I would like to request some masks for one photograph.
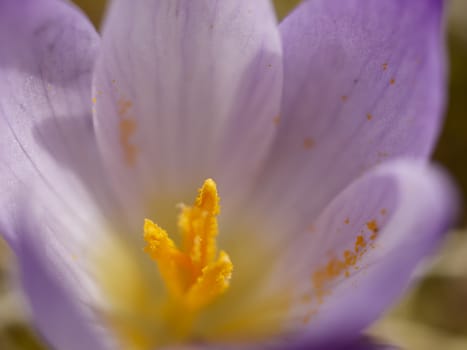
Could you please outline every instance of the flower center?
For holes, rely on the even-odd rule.
[[[125,234],[119,235],[112,234],[103,242],[105,254],[96,254],[97,273],[96,278],[101,284],[103,299],[98,312],[125,349],[146,350],[189,343],[218,342],[246,342],[263,340],[280,331],[289,306],[290,296],[271,267],[276,255],[250,233],[263,229],[241,219],[225,221],[223,228],[226,240],[222,243],[229,247],[229,255],[217,248],[218,225],[217,218],[220,212],[220,201],[215,182],[208,178],[201,187],[192,206],[182,205],[178,219],[179,236],[170,237],[167,231],[149,219],[145,219],[143,228],[146,254],[141,254],[141,239],[134,240],[134,236]],[[162,221],[170,210],[161,205],[157,211]],[[230,255],[235,262],[235,279],[231,281],[233,266]]]
[[[194,313],[209,304],[226,291],[229,286],[233,265],[227,253],[222,250],[218,255],[216,241],[218,233],[217,217],[220,213],[219,198],[215,182],[211,179],[207,179],[201,188],[193,206],[183,206],[178,219],[178,225],[182,234],[182,249],[178,248],[167,232],[149,219],[145,219],[144,226],[144,238],[147,243],[145,250],[157,264],[160,274],[173,301],[184,311]]]

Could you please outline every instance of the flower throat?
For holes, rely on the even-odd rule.
[[[229,288],[233,265],[227,253],[221,250],[218,255],[216,241],[218,233],[217,217],[220,213],[219,198],[215,182],[211,179],[207,179],[201,188],[193,206],[182,206],[178,221],[178,225],[182,235],[182,248],[177,247],[166,231],[149,219],[145,219],[144,226],[144,238],[147,244],[145,251],[157,264],[162,279],[173,303],[184,313],[194,315],[201,309],[211,303]]]

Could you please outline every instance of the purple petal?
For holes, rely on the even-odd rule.
[[[60,275],[57,270],[57,262],[53,262],[42,252],[38,248],[45,248],[40,245],[33,246],[32,243],[38,243],[34,239],[29,241],[21,237],[19,247],[15,252],[17,256],[20,270],[22,285],[33,314],[35,325],[47,342],[56,349],[77,350],[87,349],[100,350],[113,348],[106,344],[107,338],[103,329],[99,329],[98,325],[89,308],[80,297],[76,290],[79,286],[68,283],[69,276]],[[31,228],[25,230],[37,230],[37,227]]]
[[[455,205],[455,198],[450,183],[439,170],[422,164],[398,161],[389,163],[376,169],[347,188],[328,206],[308,232],[304,232],[294,243],[284,264],[287,278],[299,281],[295,289],[297,293],[297,302],[291,314],[291,329],[298,327],[306,330],[305,339],[312,343],[328,342],[338,335],[343,340],[353,337],[378,317],[407,287],[419,262],[434,250],[452,221]],[[291,285],[286,281],[282,281],[286,285]]]
[[[261,165],[277,128],[275,122],[279,109],[282,79],[281,48],[275,15],[270,3],[264,0],[188,1],[161,0],[139,2],[120,0],[114,2],[104,28],[102,55],[99,60],[95,77],[96,123],[99,144],[111,171],[113,181],[130,209],[143,204],[143,211],[160,210],[154,203],[154,196],[175,198],[172,208],[177,202],[191,200],[183,196],[194,193],[205,178],[213,176],[221,189],[232,188],[247,191],[254,174]]]
[[[68,261],[59,254],[64,252],[53,245],[60,239],[73,243],[72,230],[79,230],[79,237],[95,232],[77,225],[49,230],[53,224],[50,214],[72,217],[76,220],[92,220],[96,212],[82,199],[86,192],[82,187],[77,186],[77,176],[94,176],[96,147],[92,148],[93,134],[91,115],[91,72],[98,43],[98,37],[93,27],[83,16],[65,1],[45,0],[6,0],[0,2],[0,43],[3,49],[0,58],[0,144],[1,156],[0,179],[2,195],[1,200],[0,233],[5,235],[17,257],[25,294],[31,307],[37,327],[55,349],[105,349],[95,324],[90,322],[90,311],[85,302],[83,284],[77,286],[69,283],[74,274],[68,273],[66,267],[79,265],[67,255]],[[29,205],[41,208],[44,212],[38,217],[26,210]],[[32,189],[39,190],[39,195]]]
[[[316,215],[330,199],[352,180],[375,165],[400,156],[425,158],[430,154],[439,131],[446,89],[445,78],[444,45],[442,31],[442,0],[384,1],[360,0],[315,0],[303,2],[280,26],[283,40],[284,62],[284,90],[281,123],[277,142],[271,156],[271,165],[265,170],[267,185],[274,189],[265,202],[283,191],[282,205],[277,212],[283,212],[288,208],[302,208],[305,217]]]
[[[101,315],[97,310],[97,306],[103,303],[103,296],[95,280],[96,270],[96,255],[102,253],[104,236],[110,232],[116,232],[109,229],[105,220],[90,197],[84,202],[81,198],[75,203],[71,202],[66,205],[44,187],[37,187],[33,193],[29,190],[22,191],[23,199],[16,198],[22,204],[16,215],[9,217],[9,224],[17,235],[12,247],[19,267],[19,275],[26,300],[31,309],[34,324],[45,339],[54,349],[78,350],[85,349],[106,350],[115,349],[114,340],[106,328]]]
[[[79,196],[74,189],[75,176],[92,178],[89,183],[94,182],[94,190],[98,193],[98,163],[91,116],[91,74],[99,39],[92,25],[76,9],[66,2],[53,0],[5,0],[0,2],[0,43],[3,49],[0,55],[0,143],[1,161],[0,172],[3,208],[0,220],[8,226],[8,217],[23,204],[17,202],[16,193],[19,188],[37,183],[48,188],[58,196]],[[2,232],[12,241],[15,230],[2,224]],[[71,176],[65,170],[71,169],[75,174]]]

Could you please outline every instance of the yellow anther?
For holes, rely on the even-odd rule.
[[[188,308],[192,310],[200,309],[225,291],[229,286],[230,281],[233,268],[233,265],[228,255],[222,250],[217,261],[208,265],[203,268],[202,273],[186,294],[185,303]]]
[[[204,183],[200,190],[195,202],[195,207],[206,211],[212,215],[218,215],[220,212],[220,208],[219,203],[220,199],[218,195],[216,183],[211,179],[207,179]]]
[[[191,311],[195,311],[209,304],[228,288],[233,266],[227,253],[221,251],[216,259],[217,252],[216,239],[218,232],[217,216],[220,212],[219,199],[215,182],[211,179],[207,179],[201,188],[193,206],[183,206],[178,220],[178,224],[183,236],[183,247],[180,251],[170,238],[166,231],[150,220],[146,219],[144,225],[144,238],[147,244],[145,250],[158,265],[159,270],[169,292],[179,304]]]
[[[165,282],[167,287],[172,294],[176,296],[181,296],[184,292],[186,285],[185,280],[180,273],[181,268],[189,269],[191,264],[188,258],[181,252],[177,249],[175,243],[169,238],[167,233],[156,224],[145,218],[144,229],[144,238],[147,243],[145,250],[151,257],[154,260],[158,262],[159,270]]]

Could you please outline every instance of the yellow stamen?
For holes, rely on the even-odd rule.
[[[227,253],[222,250],[216,260],[217,250],[216,238],[218,233],[217,215],[220,213],[219,198],[215,182],[211,179],[207,179],[201,188],[193,206],[183,206],[178,220],[178,224],[183,236],[183,242],[182,249],[177,248],[176,244],[169,237],[166,231],[147,218],[144,224],[144,238],[147,244],[145,250],[157,264],[162,278],[171,296],[182,306],[191,311],[196,311],[209,304],[226,291],[229,286],[233,265]]]
[[[228,255],[222,250],[217,261],[204,267],[201,275],[188,291],[185,298],[186,303],[190,309],[199,309],[205,306],[218,296],[225,292],[229,286],[233,265]]]

